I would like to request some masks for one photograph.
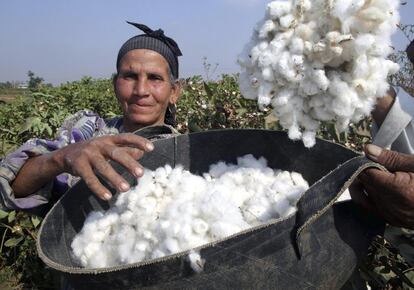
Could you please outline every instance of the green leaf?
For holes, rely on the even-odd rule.
[[[23,228],[29,229],[32,228],[33,225],[32,224],[31,220],[29,218],[25,218],[25,219],[19,221],[19,225]]]
[[[2,219],[8,216],[9,214],[9,213],[0,209],[0,219]]]
[[[341,138],[340,133],[339,133],[337,128],[335,124],[333,123],[328,123],[327,126],[327,130],[329,134],[336,142],[340,142]]]
[[[30,130],[33,127],[41,122],[39,118],[37,117],[31,117],[27,119],[26,119],[25,123],[20,127],[18,134],[21,134],[25,132]]]
[[[188,128],[190,132],[201,132],[202,130],[202,128],[194,121],[189,121]]]
[[[41,223],[41,219],[40,218],[36,216],[32,216],[31,219],[32,223],[35,228]]]
[[[14,221],[16,216],[16,212],[15,211],[11,211],[8,215],[8,222],[10,223]]]
[[[21,237],[17,238],[12,238],[7,240],[4,244],[5,247],[14,247],[18,245],[24,238],[22,235]]]
[[[213,93],[209,85],[205,82],[203,82],[204,88],[208,97],[212,97],[213,95]]]

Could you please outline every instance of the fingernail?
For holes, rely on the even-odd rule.
[[[135,173],[136,177],[140,177],[143,173],[143,170],[141,168],[137,168],[136,170],[135,168]]]
[[[129,189],[129,185],[126,183],[122,183],[121,182],[120,187],[122,191],[127,191]]]
[[[109,201],[112,197],[113,196],[109,193],[104,193],[103,197],[104,197],[105,200]]]
[[[370,144],[366,146],[366,148],[367,154],[369,158],[375,161],[377,161],[379,156],[381,155],[383,149],[382,148],[378,146],[373,144]]]
[[[147,149],[151,151],[154,149],[154,145],[151,143],[147,143],[146,146]]]

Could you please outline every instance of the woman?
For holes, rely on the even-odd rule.
[[[131,38],[124,43],[119,51],[117,61],[117,73],[113,80],[116,95],[124,116],[105,121],[95,114],[86,111],[77,113],[64,122],[59,138],[55,141],[39,140],[30,140],[15,152],[5,157],[0,164],[0,208],[11,209],[36,209],[47,203],[53,198],[52,193],[62,194],[80,177],[99,198],[106,200],[112,199],[110,191],[101,184],[96,176],[96,172],[105,177],[118,191],[127,191],[130,185],[109,165],[108,160],[113,160],[121,164],[137,177],[143,176],[143,169],[137,161],[144,153],[153,150],[153,144],[147,139],[131,133],[137,130],[145,132],[154,126],[163,126],[162,134],[154,134],[151,139],[164,137],[177,132],[165,123],[173,124],[173,108],[180,95],[181,89],[178,79],[178,57],[181,53],[175,41],[165,36],[162,30],[153,31],[144,25],[127,22],[146,32]],[[118,134],[107,135],[115,130]]]

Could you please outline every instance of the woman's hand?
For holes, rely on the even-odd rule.
[[[56,176],[64,172],[81,177],[89,188],[101,199],[108,200],[112,197],[110,191],[101,184],[96,174],[99,174],[111,183],[113,187],[120,191],[127,191],[130,185],[113,169],[107,160],[113,160],[126,168],[132,174],[137,177],[143,176],[143,168],[136,160],[142,157],[144,153],[153,150],[153,144],[144,138],[131,133],[118,134],[120,135],[104,136],[98,137],[87,141],[71,144],[63,148],[53,152],[35,157],[29,159],[21,169],[15,179],[12,185],[15,197],[24,197],[29,195],[36,191],[49,182]]]
[[[367,169],[360,174],[358,178],[358,182],[353,185],[351,189],[351,195],[354,201],[360,204],[370,210],[375,212],[384,218],[391,225],[414,229],[414,156],[383,149],[375,145],[367,145],[365,149],[367,157],[383,165],[390,172],[385,172],[378,169]]]

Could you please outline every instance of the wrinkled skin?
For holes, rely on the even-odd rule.
[[[365,149],[367,157],[383,165],[389,172],[382,171],[378,169],[368,169],[362,172],[359,176],[357,182],[354,183],[350,189],[352,199],[370,211],[375,213],[383,218],[392,225],[410,229],[414,229],[414,156],[383,149],[374,145],[367,145]]]

